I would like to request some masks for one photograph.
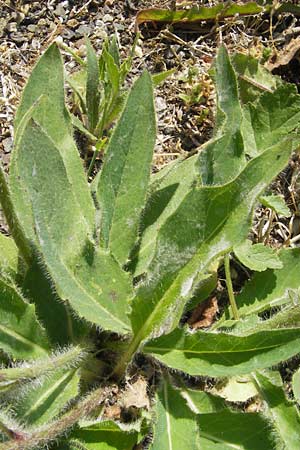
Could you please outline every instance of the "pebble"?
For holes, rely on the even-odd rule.
[[[103,22],[105,23],[109,23],[114,21],[114,17],[113,16],[109,14],[105,14],[102,18]]]
[[[31,24],[27,26],[27,30],[30,32],[34,33],[36,29],[36,25],[32,24]]]
[[[75,18],[73,19],[68,20],[66,24],[67,24],[68,27],[72,28],[76,28],[78,26],[78,22]]]
[[[80,25],[76,31],[77,34],[81,36],[85,35],[89,35],[92,31],[92,26],[84,24],[85,25]]]
[[[58,4],[55,9],[54,12],[55,15],[60,17],[65,18],[66,14],[66,11],[63,5],[64,4]]]
[[[6,27],[7,31],[9,32],[13,32],[17,31],[17,23],[15,22],[11,22],[7,24]]]
[[[5,154],[6,153],[10,153],[12,149],[12,147],[13,141],[11,137],[7,137],[9,138],[4,139],[2,142]]]
[[[164,98],[158,96],[155,100],[157,111],[162,111],[166,109],[167,107],[166,100],[165,102]]]

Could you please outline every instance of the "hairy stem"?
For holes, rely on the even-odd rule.
[[[234,295],[231,277],[230,270],[230,256],[228,253],[224,258],[225,275],[226,279],[226,284],[230,303],[232,310],[233,316],[235,320],[239,320],[239,314]]]
[[[30,366],[26,363],[18,367],[6,368],[0,369],[0,385],[4,382],[9,382],[22,381],[25,379],[30,379],[38,377],[52,371],[62,368],[70,367],[74,368],[78,366],[87,353],[84,350],[78,346],[76,346],[54,355],[46,359],[35,360]]]
[[[108,395],[110,390],[110,387],[104,388],[100,387],[91,392],[86,398],[79,402],[69,411],[61,416],[60,418],[36,430],[25,430],[22,434],[18,434],[17,438],[8,441],[0,445],[0,450],[21,450],[41,449],[50,442],[56,439],[75,425],[79,420],[87,417],[100,406]]]

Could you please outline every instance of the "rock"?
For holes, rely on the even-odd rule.
[[[66,24],[67,24],[67,26],[73,29],[77,27],[78,26],[78,22],[75,18],[73,19],[68,20]]]
[[[6,27],[7,31],[11,33],[12,32],[18,31],[17,30],[17,23],[15,22],[11,22],[7,24]]]
[[[156,107],[157,111],[162,111],[166,109],[167,107],[166,103],[163,97],[159,97],[159,96],[155,98]]]
[[[80,25],[76,31],[77,34],[81,36],[87,35],[91,34],[91,33],[93,29],[91,25],[82,24],[84,25]]]
[[[32,24],[31,24],[27,26],[27,30],[30,32],[34,33],[36,29],[36,25]]]
[[[102,18],[103,22],[106,23],[110,23],[114,21],[114,17],[113,16],[109,14],[105,14]]]
[[[63,5],[63,3],[62,5],[61,3],[57,5],[55,11],[54,9],[54,14],[59,17],[65,18],[66,14],[66,11]]]
[[[10,153],[11,151],[13,142],[11,137],[9,137],[5,139],[2,142],[2,143],[4,150],[5,153]]]

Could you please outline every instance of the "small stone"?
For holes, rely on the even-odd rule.
[[[14,32],[12,33],[11,33],[10,37],[12,41],[19,43],[21,43],[27,40],[27,36],[26,38],[23,33],[18,32]]]
[[[36,25],[32,24],[31,24],[27,26],[27,30],[30,32],[34,33],[36,29]]]
[[[96,28],[95,32],[96,36],[100,38],[101,39],[105,40],[107,37],[107,32],[105,30],[99,29],[97,30]]]
[[[64,18],[66,16],[66,12],[64,6],[62,4],[58,4],[56,7],[56,10],[55,8],[54,13],[56,16]]]
[[[68,27],[72,28],[72,29],[77,27],[78,25],[78,21],[74,18],[75,19],[71,19],[66,22],[68,23],[66,23]]]
[[[86,55],[86,47],[85,45],[81,45],[78,50],[77,52],[78,56],[82,57]]]
[[[38,26],[45,26],[47,23],[46,19],[42,18],[38,21]]]
[[[80,25],[76,31],[76,33],[80,35],[81,36],[85,35],[89,35],[92,31],[92,27],[89,25]]]
[[[11,22],[7,24],[6,27],[7,31],[9,32],[13,32],[17,31],[17,23],[15,22]]]
[[[113,16],[109,14],[105,14],[102,18],[103,22],[105,23],[109,23],[114,21],[114,20]]]
[[[75,35],[75,32],[67,28],[66,27],[63,31],[63,38],[67,40],[71,40]]]
[[[156,101],[155,99],[157,111],[162,111],[166,109],[167,107],[166,103],[164,99],[164,98],[158,96],[157,98],[156,96]]]
[[[2,142],[5,154],[6,153],[10,153],[12,149],[12,146],[13,142],[11,137],[4,139]]]
[[[143,52],[141,47],[137,46],[135,48],[135,54],[137,57],[142,58],[143,56]]]

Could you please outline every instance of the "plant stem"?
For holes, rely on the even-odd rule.
[[[239,320],[239,315],[238,310],[235,299],[233,289],[230,271],[230,254],[228,253],[224,258],[225,275],[226,279],[226,284],[230,303],[232,310],[233,316],[235,320]]]
[[[20,252],[26,262],[30,265],[32,258],[32,249],[23,229],[16,214],[7,182],[5,174],[1,165],[0,166],[0,202],[8,225],[11,233]]]
[[[78,346],[72,347],[67,350],[52,356],[46,359],[42,359],[35,361],[30,365],[26,365],[17,367],[6,368],[0,369],[0,384],[8,382],[22,381],[25,379],[30,379],[35,378],[55,370],[62,368],[70,367],[74,368],[78,366],[87,353],[84,350]]]
[[[56,41],[58,46],[63,50],[70,54],[75,60],[78,64],[84,67],[86,66],[86,64],[84,60],[77,55],[75,51],[62,42],[58,41]]]
[[[20,436],[7,442],[0,444],[0,450],[30,450],[35,448],[40,449],[42,448],[50,442],[57,439],[60,435],[64,434],[78,422],[79,420],[87,417],[101,405],[110,392],[110,387],[104,388],[100,387],[91,392],[86,398],[79,402],[69,411],[61,416],[60,418],[36,430],[27,430]]]
[[[98,155],[103,148],[106,142],[107,142],[107,138],[105,138],[100,140],[99,140],[96,145],[96,149],[95,150],[91,161],[88,170],[87,175],[88,179],[91,175],[95,162],[96,159]]]

